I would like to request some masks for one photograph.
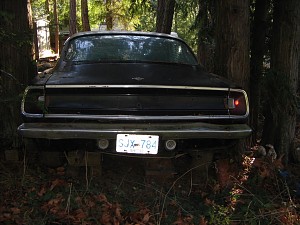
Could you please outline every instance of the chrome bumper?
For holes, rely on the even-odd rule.
[[[106,124],[98,123],[100,124],[88,123],[23,123],[17,128],[20,135],[26,138],[64,139],[99,139],[103,138],[110,139],[115,139],[117,134],[121,133],[136,134],[140,134],[159,135],[161,140],[172,139],[192,139],[203,138],[226,139],[240,139],[245,138],[251,134],[251,128],[245,124],[238,124],[222,125],[197,122],[191,122],[187,123],[149,123],[143,124],[139,123],[121,124]]]

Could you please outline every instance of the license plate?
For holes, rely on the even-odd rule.
[[[159,136],[155,135],[145,135],[125,134],[117,134],[116,145],[116,151],[122,153],[144,154],[157,154],[158,152]]]

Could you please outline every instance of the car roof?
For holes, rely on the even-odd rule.
[[[182,39],[177,36],[179,35],[161,33],[155,32],[134,31],[87,31],[85,32],[80,32],[76,33],[67,39],[66,42],[72,39],[83,36],[96,35],[131,35],[144,36],[163,37],[169,38],[176,39],[180,41],[184,41]]]

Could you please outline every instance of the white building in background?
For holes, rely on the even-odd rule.
[[[49,21],[46,19],[42,19],[44,18],[36,20],[37,33],[37,37],[39,53],[39,58],[41,59],[45,58],[54,57],[56,56],[51,48],[50,36]]]
[[[39,19],[36,21],[37,31],[37,36],[39,51],[39,53],[41,53],[46,50],[50,50],[51,49],[50,40],[50,34],[49,25],[49,21],[45,19]]]

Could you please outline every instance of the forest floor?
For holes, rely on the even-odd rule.
[[[165,225],[172,224],[176,225],[235,224],[300,224],[300,164],[290,164],[288,168],[284,168],[279,158],[273,161],[266,158],[254,158],[250,155],[244,157],[243,163],[239,166],[228,159],[223,159],[207,165],[208,171],[199,176],[191,176],[193,169],[188,170],[189,159],[185,157],[178,158],[176,164],[180,170],[179,174],[159,176],[145,175],[144,166],[145,161],[134,158],[104,156],[102,175],[93,174],[83,166],[74,171],[66,166],[55,168],[49,168],[41,166],[26,166],[22,160],[15,163],[0,161],[0,224],[28,224],[32,225],[53,224],[92,224],[117,225],[121,224],[144,225]]]

